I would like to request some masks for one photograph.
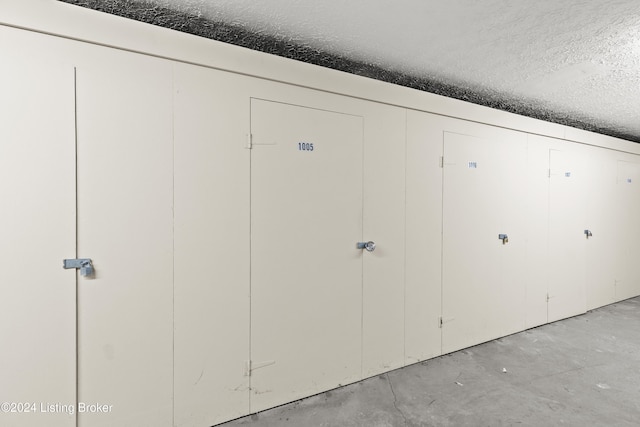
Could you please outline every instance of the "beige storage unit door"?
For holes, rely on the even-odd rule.
[[[524,270],[524,253],[525,247],[523,213],[526,188],[526,142],[522,137],[511,140],[487,139],[445,132],[444,136],[443,209],[443,261],[442,340],[443,354],[496,338],[524,328],[524,302],[525,282],[521,275]],[[508,235],[504,241],[498,237],[502,234]]]
[[[616,289],[615,300],[619,301],[640,295],[640,198],[640,163],[634,162],[632,156],[628,156],[629,161],[617,161],[617,187],[616,196],[618,209],[616,213],[617,234],[616,243]]]
[[[87,61],[78,66],[77,85],[78,147],[78,251],[80,257],[93,259],[96,276],[80,278],[78,288],[78,400],[88,405],[100,404],[78,415],[78,426],[171,426],[173,406],[173,285],[172,281],[173,255],[172,70],[169,62],[138,55],[94,47],[82,56]]]
[[[76,273],[62,268],[63,258],[75,258],[75,188],[74,67],[46,61],[44,53],[36,56],[24,53],[38,37],[25,37],[16,30],[0,27],[0,48],[3,60],[0,70],[0,198],[2,205],[0,212],[0,293],[0,336],[2,340],[0,355],[0,424],[4,426],[40,426],[63,427],[75,426],[76,374],[75,318],[76,314]]]
[[[358,380],[361,374],[362,264],[363,251],[355,248],[362,235],[362,117],[256,99],[251,100],[251,130],[253,141],[251,161],[251,362],[247,368],[251,376],[251,411],[255,412]]]
[[[549,282],[548,305],[548,321],[551,322],[586,312],[585,270],[586,266],[585,249],[586,240],[585,231],[588,227],[585,220],[585,212],[584,191],[585,187],[584,154],[575,148],[563,147],[559,149],[550,149],[549,154],[550,183],[549,188]]]

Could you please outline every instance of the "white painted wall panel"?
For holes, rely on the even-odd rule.
[[[527,243],[525,265],[522,277],[526,284],[525,305],[525,327],[530,328],[545,324],[547,320],[547,300],[549,279],[548,262],[548,220],[549,198],[549,170],[548,166],[549,150],[549,144],[547,140],[534,135],[527,135],[527,192],[525,214]]]
[[[405,295],[404,274],[405,252],[405,164],[406,114],[404,109],[362,102],[364,117],[364,160],[363,241],[375,241],[377,246],[374,252],[363,252],[363,368],[364,378],[400,367],[405,364],[405,350],[404,346],[405,332]]]
[[[500,230],[509,236],[508,243],[502,245],[500,253],[500,286],[499,315],[502,325],[500,333],[503,336],[522,331],[526,328],[526,295],[527,281],[523,273],[526,268],[526,251],[529,236],[527,218],[529,196],[528,191],[527,139],[525,134],[517,132],[503,131],[505,136],[495,137],[501,139],[501,146],[490,154],[497,160],[496,167],[499,171],[501,181],[500,186],[491,190],[497,194],[498,199],[496,203],[500,211]]]
[[[405,351],[407,364],[418,362],[441,354],[441,330],[439,326],[439,318],[441,314],[442,193],[442,170],[439,165],[442,148],[442,131],[441,118],[430,114],[409,110],[407,114],[406,204],[405,325]]]
[[[104,48],[80,45],[74,60],[78,62],[77,84],[78,150],[78,254],[93,259],[96,273],[94,277],[80,278],[78,288],[78,398],[81,402],[113,405],[107,413],[78,413],[78,426],[172,426],[173,404],[173,215],[172,66],[167,61]]]
[[[0,27],[0,162],[0,257],[2,266],[0,272],[0,335],[3,344],[0,353],[0,402],[9,404],[8,413],[0,412],[0,424],[10,426],[75,426],[76,380],[76,272],[62,269],[62,259],[75,257],[75,137],[74,114],[74,70],[69,62],[50,54],[51,42],[40,36],[4,27]]]
[[[174,69],[174,260],[175,264],[174,281],[174,374],[175,424],[179,426],[195,426],[210,425],[247,414],[249,410],[249,379],[244,368],[249,359],[250,279],[249,192],[249,151],[246,147],[249,128],[249,98],[246,87],[246,77],[177,63]]]

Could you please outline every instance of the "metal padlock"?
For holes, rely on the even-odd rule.
[[[92,265],[92,261],[90,260],[86,260],[81,263],[80,270],[80,275],[84,277],[89,276],[90,276],[94,273],[94,269]]]
[[[94,269],[92,264],[92,260],[87,258],[77,258],[73,259],[67,259],[63,260],[63,269],[80,269],[80,275],[85,277],[94,274]]]
[[[357,244],[357,248],[360,249],[364,249],[368,251],[368,252],[372,252],[375,250],[376,246],[375,242],[371,241],[367,241],[369,242],[358,242]]]

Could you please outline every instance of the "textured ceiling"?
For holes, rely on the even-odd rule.
[[[212,38],[372,77],[522,114],[579,127],[640,142],[640,2],[636,0],[581,1],[577,0],[393,0],[325,0],[321,1],[289,0],[62,0],[69,2]]]

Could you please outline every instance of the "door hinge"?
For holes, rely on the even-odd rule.
[[[247,135],[247,143],[246,148],[248,149],[252,149],[253,142],[252,141],[252,135],[253,134],[249,133]]]
[[[275,360],[266,361],[262,362],[257,362],[257,363],[250,360],[247,360],[245,366],[245,375],[243,376],[251,376],[254,370],[262,368],[276,364]]]
[[[456,319],[452,317],[448,318],[445,318],[441,316],[439,318],[439,328],[442,328],[444,324],[445,324],[454,320]]]
[[[439,161],[439,167],[442,168],[444,167],[444,156],[440,156]]]
[[[80,269],[81,276],[89,276],[93,274],[94,270],[91,259],[63,259],[63,269]]]

